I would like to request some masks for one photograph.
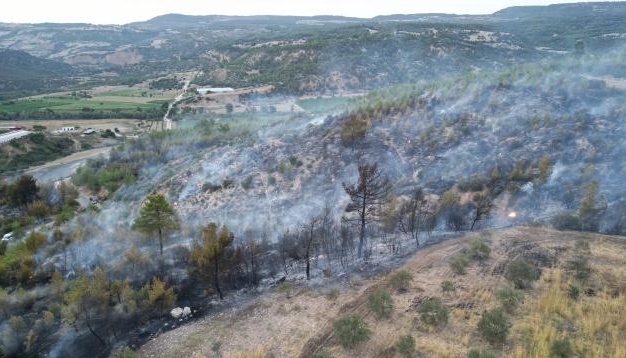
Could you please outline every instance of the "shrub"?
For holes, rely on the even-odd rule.
[[[413,279],[412,274],[407,271],[403,270],[400,270],[391,275],[390,280],[391,285],[394,289],[399,290],[407,289],[409,287],[410,283]]]
[[[441,283],[441,289],[443,293],[454,292],[456,288],[455,287],[453,282],[449,281],[444,281],[442,282]]]
[[[340,292],[339,288],[332,288],[325,295],[328,300],[334,301],[339,297],[340,293]]]
[[[589,253],[590,251],[590,245],[588,241],[586,240],[582,240],[582,239],[576,241],[574,246],[577,251],[585,252]]]
[[[492,344],[503,344],[506,340],[510,326],[511,325],[501,309],[492,309],[484,312],[478,324],[478,331],[480,335]]]
[[[566,265],[566,269],[573,274],[576,279],[585,282],[590,276],[592,271],[590,266],[588,257],[584,256],[577,256],[567,261]]]
[[[570,339],[566,338],[561,340],[557,340],[552,343],[550,351],[551,353],[551,357],[563,358],[567,358],[573,356],[573,351],[569,340]]]
[[[533,282],[538,280],[541,274],[541,270],[537,267],[525,260],[520,258],[519,258],[512,261],[507,265],[505,273],[505,277],[514,284],[516,288],[523,289],[530,288]]]
[[[580,290],[579,287],[570,284],[568,288],[568,297],[574,300],[577,300],[580,294]]]
[[[479,238],[471,241],[469,249],[469,255],[472,259],[477,260],[483,260],[489,257],[491,250],[484,240]]]
[[[459,252],[451,257],[449,260],[449,265],[451,269],[455,274],[460,275],[464,274],[466,269],[470,262],[467,253],[463,252]]]
[[[413,336],[409,335],[405,335],[400,337],[396,343],[396,347],[398,351],[399,352],[404,355],[408,356],[412,356],[415,350],[415,340]]]
[[[497,356],[493,353],[489,351],[485,350],[471,349],[468,353],[468,358],[496,358]]]
[[[137,357],[137,355],[135,351],[134,351],[130,348],[126,346],[122,346],[117,348],[113,350],[109,356],[109,358],[133,358]]]
[[[332,354],[329,351],[325,350],[324,351],[317,353],[309,357],[312,358],[333,358]]]
[[[433,298],[426,298],[419,307],[418,311],[420,314],[420,319],[425,323],[431,325],[441,325],[447,323],[448,319],[449,312],[448,308],[444,306],[439,298],[435,297]]]
[[[499,289],[496,293],[496,296],[502,307],[506,312],[511,313],[515,311],[519,305],[519,304],[523,302],[524,296],[522,292],[518,291],[513,288],[509,287]]]
[[[375,313],[378,319],[389,318],[391,315],[393,308],[393,301],[390,295],[386,292],[380,290],[373,293],[368,297],[370,309]]]
[[[29,252],[34,253],[44,244],[46,240],[46,236],[41,233],[32,231],[26,239],[25,243],[26,247]]]
[[[290,282],[284,281],[280,283],[279,284],[276,289],[277,292],[288,292],[292,290],[293,288],[293,284]]]
[[[369,339],[370,331],[361,317],[357,314],[350,314],[352,315],[347,315],[334,322],[333,327],[334,327],[334,331],[341,345],[345,348],[351,348],[355,346],[359,343]]]
[[[582,228],[582,224],[580,219],[577,215],[568,213],[562,213],[555,216],[552,220],[552,224],[555,229],[560,230],[567,230],[580,231]]]

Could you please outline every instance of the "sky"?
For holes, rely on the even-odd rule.
[[[190,15],[300,15],[304,16],[321,15],[338,15],[369,18],[378,15],[426,13],[473,14],[489,14],[509,6],[530,5],[541,5],[577,2],[573,0],[481,0],[474,1],[462,0],[442,0],[438,1],[428,0],[389,0],[351,1],[328,0],[157,0],[14,0],[2,5],[0,13],[0,22],[15,23],[29,23],[56,22],[60,23],[75,22],[99,24],[123,24],[139,21],[145,21],[157,16],[170,13],[176,13]]]

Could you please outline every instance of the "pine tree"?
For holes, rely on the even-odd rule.
[[[234,240],[234,234],[229,232],[226,226],[222,226],[221,231],[217,231],[218,225],[215,223],[210,223],[202,229],[201,239],[193,245],[190,255],[190,268],[192,272],[201,276],[209,276],[208,272],[212,271],[212,280],[215,288],[219,295],[220,299],[223,299],[223,294],[219,284],[219,278],[220,266],[226,249],[231,245]]]
[[[170,205],[162,194],[152,194],[148,196],[141,209],[139,217],[134,221],[133,228],[145,233],[150,234],[158,233],[158,237],[161,257],[163,254],[163,236],[168,230],[179,229],[179,220],[175,209]]]

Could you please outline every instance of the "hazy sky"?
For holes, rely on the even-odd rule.
[[[43,22],[82,22],[98,24],[123,24],[136,21],[144,21],[156,16],[171,13],[178,13],[190,15],[253,15],[257,14],[284,15],[339,15],[359,17],[372,17],[377,15],[437,12],[461,14],[488,14],[509,6],[522,5],[542,5],[557,3],[576,2],[571,0],[480,0],[476,1],[460,0],[425,0],[369,0],[354,1],[328,0],[160,0],[7,0],[0,8],[0,22],[32,23]]]

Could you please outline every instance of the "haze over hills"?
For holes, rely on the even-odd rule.
[[[508,8],[489,15],[416,14],[381,16],[370,19],[329,16],[191,16],[172,14],[121,26],[78,24],[0,24],[0,118],[6,120],[1,133],[26,128],[33,132],[0,146],[0,228],[5,236],[0,244],[0,353],[9,356],[132,356],[136,354],[175,356],[291,357],[510,356],[620,356],[626,349],[623,323],[626,274],[623,256],[626,231],[626,189],[623,185],[626,129],[626,1]],[[51,174],[38,181],[20,170],[59,155],[112,144],[106,156],[85,162],[70,178]],[[293,327],[295,334],[284,338],[285,327]]]
[[[623,20],[626,5],[621,2],[607,3],[587,3],[531,8],[508,8],[491,15],[467,16],[428,14],[386,16],[365,19],[325,16],[321,17],[253,16],[248,17],[164,15],[147,21],[120,26],[99,26],[84,24],[0,24],[0,47],[27,52],[33,56],[67,63],[81,69],[82,82],[87,79],[94,84],[130,84],[175,71],[203,71],[197,81],[218,86],[274,85],[279,90],[304,93],[316,93],[349,86],[355,90],[370,89],[405,80],[418,80],[446,73],[461,73],[556,57],[575,51],[577,40],[591,53],[603,51],[624,43],[626,30]],[[31,91],[38,91],[26,83],[23,87]]]

